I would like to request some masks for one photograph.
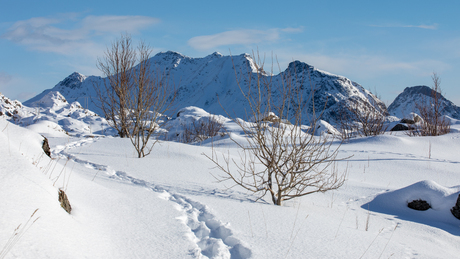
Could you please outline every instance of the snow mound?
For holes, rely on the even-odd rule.
[[[168,131],[166,138],[169,140],[182,141],[187,137],[183,134],[186,134],[185,129],[189,129],[201,124],[206,124],[212,122],[223,123],[231,120],[221,115],[215,115],[211,114],[200,108],[192,106],[190,106],[179,110],[177,114],[175,119],[169,121],[162,127]]]
[[[53,108],[54,109],[68,105],[68,103],[66,99],[60,92],[56,91],[50,91],[38,100],[31,102],[27,104],[31,107],[49,108],[49,109]]]
[[[362,206],[362,208],[381,213],[394,215],[406,220],[417,222],[452,231],[452,225],[456,226],[456,232],[460,232],[458,227],[460,222],[451,214],[450,210],[455,204],[460,190],[460,186],[450,187],[444,187],[431,180],[424,180],[400,189],[383,193],[376,196],[373,201]],[[432,208],[426,211],[417,211],[409,208],[408,203],[419,199],[427,201]],[[451,225],[449,228],[445,226]]]
[[[321,120],[320,119],[316,125],[315,135],[318,136],[325,134],[340,135],[340,132],[330,124],[328,122]]]

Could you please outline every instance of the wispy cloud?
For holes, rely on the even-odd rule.
[[[416,28],[433,30],[437,30],[438,28],[438,24],[434,23],[436,24],[428,25],[423,24],[419,25],[412,25],[396,24],[392,24],[374,25],[370,25],[371,27],[390,28]]]
[[[87,16],[79,19],[77,15],[73,14],[67,15],[58,15],[55,17],[36,17],[14,23],[1,37],[11,41],[28,47],[33,50],[57,53],[62,54],[80,54],[86,51],[90,52],[95,48],[99,49],[98,44],[94,39],[95,36],[118,34],[124,32],[133,33],[137,33],[141,30],[158,23],[159,19],[143,16]],[[71,27],[71,29],[66,28]]]
[[[377,80],[379,78],[389,76],[405,75],[417,77],[429,77],[433,71],[442,72],[452,68],[449,64],[441,60],[426,58],[417,58],[410,60],[393,57],[378,55],[354,53],[331,54],[323,53],[294,52],[290,49],[274,49],[276,55],[283,71],[292,60],[299,60],[309,64],[321,70],[327,71],[331,73],[341,75],[353,79]]]
[[[272,42],[276,41],[280,39],[282,33],[297,33],[302,31],[302,28],[288,28],[282,29],[274,28],[276,29],[260,30],[245,29],[239,30],[235,30],[227,31],[211,35],[196,36],[190,39],[187,43],[193,48],[199,50],[211,50],[217,48],[215,47],[230,45],[246,45],[255,44],[263,42]]]
[[[0,70],[0,87],[7,84],[10,80],[11,82],[12,76],[4,72],[1,72]]]
[[[137,33],[141,30],[160,22],[160,20],[156,18],[143,16],[86,16],[82,21],[82,29],[89,31],[94,31],[99,33],[104,32],[118,33],[123,32]]]

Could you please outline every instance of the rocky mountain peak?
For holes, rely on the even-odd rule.
[[[83,75],[77,72],[75,72],[71,74],[59,83],[59,85],[72,89],[75,89],[80,87],[82,82],[87,78]]]
[[[406,87],[402,93],[398,95],[388,108],[389,114],[401,118],[407,117],[411,113],[419,113],[417,106],[417,104],[423,104],[430,105],[430,101],[434,94],[433,90],[427,86],[422,85],[420,86]],[[460,108],[447,99],[440,93],[436,93],[440,101],[441,109],[441,114],[449,116],[455,119],[460,119]]]

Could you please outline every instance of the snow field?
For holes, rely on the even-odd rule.
[[[347,181],[339,190],[323,193],[317,193],[287,202],[281,207],[271,205],[268,197],[255,203],[255,197],[239,188],[227,189],[233,184],[215,182],[220,173],[202,153],[211,155],[213,148],[217,155],[228,154],[234,159],[239,159],[238,149],[227,137],[216,137],[194,145],[165,141],[156,145],[151,155],[138,160],[129,140],[110,137],[79,137],[43,132],[51,144],[53,161],[41,155],[41,137],[35,133],[2,120],[0,126],[1,183],[0,194],[4,201],[1,206],[0,229],[0,248],[7,242],[16,227],[27,220],[35,209],[39,208],[36,217],[40,217],[25,233],[8,254],[7,258],[203,258],[455,258],[460,250],[459,230],[460,224],[449,212],[459,191],[458,152],[460,145],[460,135],[457,128],[450,134],[438,137],[409,137],[402,134],[352,139],[340,147],[339,157],[353,156],[346,161],[338,162],[337,168],[348,172]],[[422,198],[432,203],[432,209],[423,212],[407,209],[407,201]],[[57,199],[58,188],[65,188],[73,209],[70,215],[61,208]],[[230,121],[225,126],[237,140],[245,140]]]

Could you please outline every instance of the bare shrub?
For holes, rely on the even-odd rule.
[[[419,114],[422,119],[422,121],[416,125],[415,129],[409,134],[419,136],[435,136],[442,135],[446,134],[450,132],[450,122],[446,118],[442,116],[441,112],[442,106],[442,98],[440,84],[441,81],[435,72],[432,76],[433,86],[431,89],[430,95],[428,99],[424,97],[421,101],[416,103],[416,107],[420,114]]]
[[[342,139],[348,139],[354,135],[365,136],[375,136],[383,134],[387,128],[385,124],[385,117],[387,113],[385,106],[378,105],[376,100],[372,97],[370,99],[370,103],[363,103],[352,98],[348,104],[343,104],[339,110],[338,122],[339,126],[339,130],[341,133]]]
[[[184,132],[182,142],[186,143],[199,142],[203,141],[211,137],[215,136],[220,132],[223,127],[223,125],[216,116],[211,116],[207,118],[201,118],[200,120],[196,120],[192,123],[184,126]]]
[[[264,73],[264,64],[257,54],[257,73],[253,73],[248,67],[246,72],[240,71],[244,78],[237,78],[239,88],[247,102],[249,108],[247,112],[250,123],[237,118],[232,118],[247,136],[247,143],[242,143],[230,136],[241,150],[239,160],[232,160],[229,155],[222,155],[223,161],[213,152],[212,156],[206,155],[224,175],[218,178],[221,181],[229,181],[257,195],[259,199],[269,193],[272,199],[273,204],[280,205],[285,201],[313,193],[337,189],[343,185],[346,177],[346,173],[339,173],[335,164],[340,145],[333,147],[332,137],[326,134],[316,137],[312,131],[310,135],[303,131],[301,127],[303,104],[301,90],[301,84],[294,84],[290,74],[285,74],[279,85],[274,84],[270,73]],[[319,119],[314,115],[309,128],[315,130]],[[296,115],[290,119],[292,124],[283,123],[288,120],[288,112]],[[266,119],[273,111],[279,119]],[[276,102],[272,99],[276,93]]]

